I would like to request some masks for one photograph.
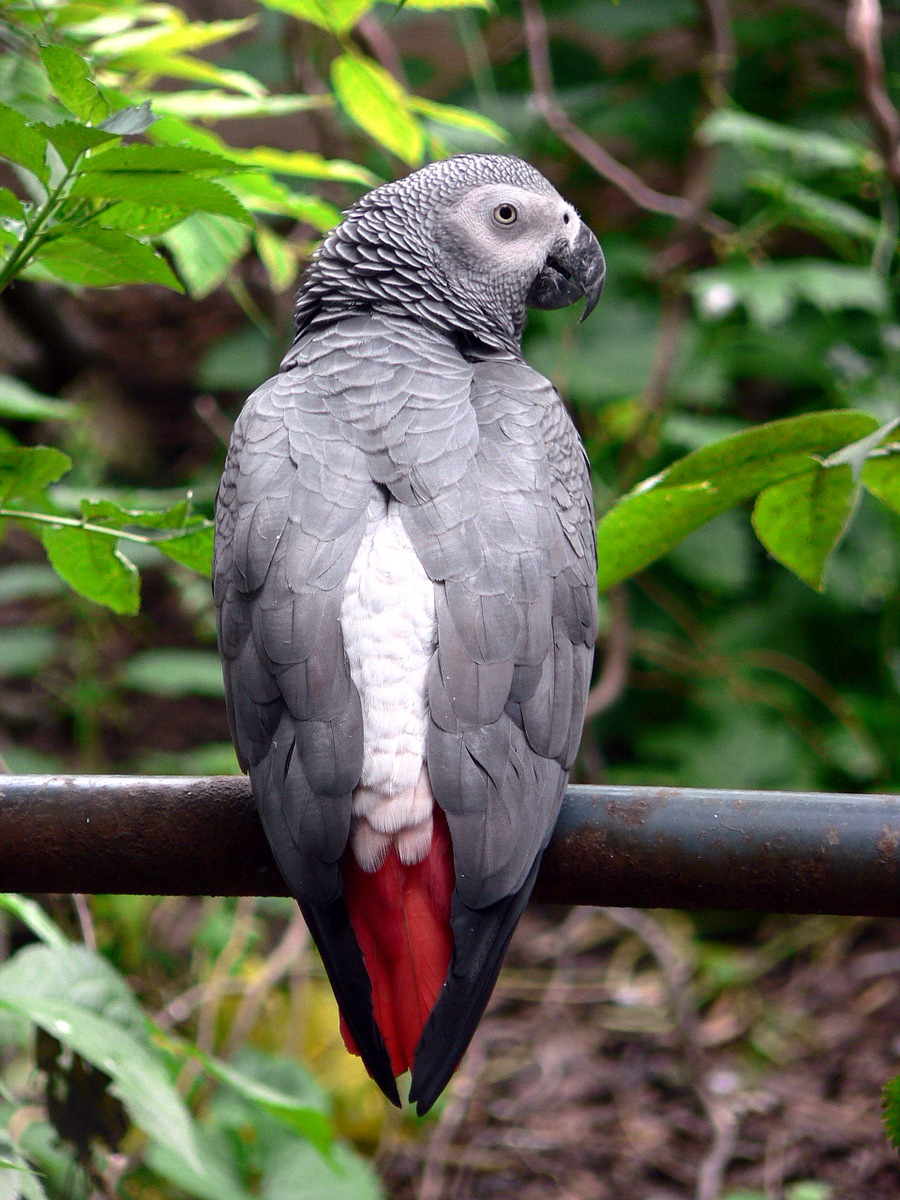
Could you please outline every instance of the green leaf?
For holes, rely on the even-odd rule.
[[[768,329],[786,321],[800,301],[804,300],[825,312],[860,308],[879,315],[888,310],[889,298],[886,281],[872,270],[816,259],[798,259],[775,263],[729,266],[697,271],[690,278],[689,284],[701,313],[708,318],[720,318],[741,303],[745,306],[751,319],[762,328]]]
[[[896,512],[900,513],[900,452],[884,457],[870,457],[864,465],[861,475],[861,481],[867,491]]]
[[[598,583],[601,591],[632,575],[677,545],[688,533],[767,486],[809,471],[817,465],[813,455],[825,456],[875,430],[878,421],[862,413],[837,412],[812,414],[771,423],[727,437],[679,460],[666,471],[641,484],[606,513],[598,525]]]
[[[186,22],[178,9],[170,10],[176,19],[153,26],[142,26],[98,39],[93,45],[92,53],[121,67],[143,69],[147,59],[157,60],[160,54],[178,52],[195,49],[222,41],[253,28],[256,24],[256,17],[229,20]]]
[[[152,111],[150,101],[146,100],[136,106],[129,106],[121,109],[112,114],[101,123],[100,128],[110,133],[122,136],[139,134],[144,132],[155,123],[158,119]]]
[[[6,504],[13,498],[27,497],[43,491],[47,486],[62,477],[72,466],[72,458],[55,448],[38,446],[40,447],[21,447],[0,451],[0,503]]]
[[[3,187],[0,190],[0,217],[9,218],[16,221],[23,221],[25,218],[25,210],[22,202],[9,188]]]
[[[411,166],[417,166],[424,155],[425,139],[422,127],[410,111],[408,96],[398,82],[382,67],[370,60],[347,52],[332,62],[332,81],[336,95],[347,114],[378,142]]]
[[[35,936],[48,946],[60,947],[70,944],[62,931],[35,901],[14,893],[0,893],[0,907],[22,922]]]
[[[261,224],[256,231],[255,240],[256,251],[266,270],[272,290],[277,293],[284,291],[293,284],[297,276],[298,264],[296,249],[288,240],[277,236]]]
[[[49,167],[46,160],[47,148],[47,141],[37,129],[15,110],[0,103],[0,156],[8,159],[30,170],[41,182],[46,183],[49,178]]]
[[[139,577],[136,568],[117,548],[115,538],[76,527],[51,525],[41,529],[41,537],[50,562],[57,571],[75,591],[96,603],[103,605],[120,614],[133,615],[139,610]]]
[[[185,146],[135,145],[114,147],[88,161],[82,169],[84,173],[103,172],[164,172],[188,173],[193,176],[206,175],[215,177],[241,172],[246,169],[242,164],[228,157]]]
[[[248,209],[257,212],[288,216],[310,224],[321,232],[325,232],[335,226],[340,220],[340,211],[320,197],[295,192],[265,174],[253,172],[233,180],[232,188]]]
[[[212,523],[208,522],[201,528],[159,540],[155,544],[158,549],[169,558],[207,578],[211,577],[212,565],[214,531]]]
[[[111,528],[123,530],[136,527],[140,528],[170,530],[181,529],[190,518],[190,508],[187,500],[182,500],[165,509],[129,509],[112,500],[106,498],[98,500],[85,499],[81,501],[81,511],[85,521],[95,524],[102,524]]]
[[[71,420],[78,414],[78,408],[75,404],[42,394],[10,375],[0,375],[0,417],[12,420]]]
[[[735,110],[719,109],[706,119],[700,129],[701,134],[708,142],[729,144],[757,151],[787,153],[799,163],[830,170],[858,169],[870,174],[878,171],[878,157],[865,145],[817,131],[801,130],[773,122],[757,116]]]
[[[309,1094],[297,1097],[265,1081],[258,1080],[222,1061],[201,1053],[200,1058],[208,1072],[303,1137],[322,1154],[329,1151],[333,1144],[333,1131],[327,1113],[320,1104],[311,1104]]]
[[[424,117],[440,124],[482,135],[500,142],[508,142],[508,134],[499,124],[480,114],[456,106],[437,103],[411,94],[408,98],[409,108]]]
[[[883,1118],[886,1134],[896,1149],[900,1149],[900,1077],[899,1075],[885,1085],[882,1092]]]
[[[201,1170],[194,1139],[192,1119],[181,1098],[169,1081],[158,1059],[140,1040],[117,1024],[73,1003],[64,1000],[7,993],[0,987],[0,1007],[28,1019],[108,1075],[113,1081],[112,1091],[124,1105],[134,1123],[149,1135],[171,1146],[190,1163]]]
[[[378,1179],[371,1167],[347,1147],[337,1142],[328,1158],[319,1154],[311,1145],[295,1140],[285,1141],[270,1148],[266,1158],[259,1192],[260,1200],[279,1200],[290,1195],[290,1200],[317,1200],[327,1196],[329,1200],[384,1200],[384,1192]]]
[[[818,233],[831,242],[836,234],[873,243],[881,236],[881,224],[854,206],[827,196],[789,180],[774,172],[759,172],[747,180],[748,186],[764,193],[783,207],[793,223]]]
[[[349,32],[363,15],[374,7],[375,0],[260,0],[264,7],[287,13],[299,19],[308,21],[337,35]]]
[[[53,125],[38,123],[34,127],[39,130],[56,149],[67,166],[72,167],[85,151],[114,139],[115,135],[108,131],[67,120]]]
[[[57,44],[41,46],[40,51],[41,60],[47,72],[55,94],[66,108],[81,121],[95,124],[104,120],[108,114],[109,106],[91,77],[91,68],[87,61],[68,45]]]
[[[130,1032],[149,1047],[146,1023],[141,1007],[125,980],[107,960],[85,946],[63,940],[52,944],[25,946],[0,966],[0,993],[25,999],[36,998],[63,1000],[88,1010]]]
[[[358,183],[366,187],[373,187],[383,181],[365,168],[347,160],[326,158],[321,155],[305,151],[286,151],[266,146],[259,146],[245,150],[231,146],[211,131],[191,125],[174,116],[162,117],[152,132],[153,141],[170,145],[189,145],[228,157],[241,164],[284,175]]]
[[[850,465],[831,467],[817,464],[814,468],[763,490],[757,498],[752,518],[756,534],[771,555],[817,591],[822,591],[826,562],[847,528],[858,494]]]
[[[80,174],[73,185],[70,193],[72,197],[87,197],[105,200],[134,202],[149,208],[157,204],[167,208],[176,207],[191,213],[202,212],[218,214],[249,225],[253,225],[253,219],[233,194],[219,183],[178,172],[152,171],[99,170],[102,163],[98,162],[98,170]]]
[[[478,8],[488,11],[492,8],[491,0],[393,0],[403,7],[428,11],[457,9],[464,8]]]
[[[332,106],[334,100],[328,95],[269,95],[257,97],[234,95],[215,89],[154,94],[153,103],[156,112],[173,116],[198,119],[229,119],[284,115]]]
[[[258,1200],[256,1191],[251,1192],[243,1186],[233,1159],[217,1130],[200,1127],[196,1129],[195,1141],[201,1165],[200,1169],[188,1162],[165,1141],[155,1141],[148,1147],[144,1157],[146,1164],[153,1172],[174,1185],[177,1194],[186,1193],[201,1200]]]
[[[181,285],[166,262],[148,245],[119,230],[87,225],[77,231],[62,235],[43,244],[36,253],[35,260],[45,266],[61,279],[84,286],[102,287],[133,283],[155,283],[181,291]]]
[[[174,697],[197,695],[218,699],[224,695],[224,688],[221,662],[216,651],[194,650],[180,648],[147,650],[134,655],[128,659],[121,675],[121,682],[124,687],[151,695]]]
[[[192,297],[200,299],[210,294],[226,277],[230,269],[245,253],[250,243],[250,233],[244,226],[228,218],[202,213],[195,213],[165,233],[161,239],[174,258],[178,270]]]

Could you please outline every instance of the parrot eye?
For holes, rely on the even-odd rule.
[[[506,203],[501,203],[495,207],[492,214],[495,221],[499,224],[509,226],[516,222],[518,215],[517,209],[512,204]]]

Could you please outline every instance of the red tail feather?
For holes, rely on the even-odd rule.
[[[348,849],[342,863],[345,894],[351,921],[371,980],[375,1018],[387,1048],[395,1076],[411,1068],[416,1045],[446,977],[451,955],[450,901],[454,883],[453,863],[449,830],[443,813],[435,806],[432,842],[427,858],[413,866],[403,866],[393,848],[377,873],[363,872]],[[349,1051],[358,1052],[342,1020],[342,1035]]]

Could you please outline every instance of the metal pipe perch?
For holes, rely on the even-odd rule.
[[[540,900],[569,904],[694,908],[900,916],[900,796],[737,791],[645,787],[571,786],[543,864],[536,894]],[[266,843],[246,780],[240,777],[10,776],[0,777],[0,889],[10,891],[206,895],[285,895],[285,890]]]

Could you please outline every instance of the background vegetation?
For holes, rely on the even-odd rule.
[[[399,9],[362,0],[220,0],[182,6],[111,0],[11,0],[0,15],[0,368],[0,518],[0,747],[11,771],[232,772],[207,582],[210,508],[232,416],[288,346],[297,272],[319,236],[362,189],[445,152],[508,149],[534,162],[579,206],[606,248],[610,283],[594,319],[580,327],[569,312],[533,316],[525,353],[568,397],[596,468],[605,622],[578,779],[704,786],[895,790],[900,769],[897,419],[900,414],[900,323],[897,310],[900,13],[875,1],[645,0],[478,4],[409,0]],[[496,1016],[435,1123],[390,1115],[338,1043],[331,1003],[291,906],[278,900],[193,902],[126,897],[50,901],[50,917],[19,897],[6,897],[8,962],[0,969],[0,1033],[6,1048],[0,1195],[378,1196],[381,1186],[366,1159],[376,1152],[391,1195],[504,1195],[536,1185],[566,1196],[624,1196],[808,1200],[897,1194],[898,1178],[879,1145],[877,1084],[890,1074],[890,1015],[897,1003],[895,931],[869,922],[734,920],[620,913],[538,917],[500,992]],[[828,1151],[810,1128],[791,1131],[776,1154],[771,1130],[814,1096],[845,1134],[861,1111],[858,1146]],[[601,1162],[540,1125],[554,1071],[569,1080],[565,1129],[602,1130],[617,1154]],[[629,1121],[629,1062],[639,1035],[671,1056],[666,1071],[641,1058],[645,1111],[657,1105],[665,1134]],[[864,1038],[882,1048],[860,1091],[823,1050]],[[551,1064],[538,1053],[566,1004],[589,1014]],[[573,1093],[572,1046],[593,1065],[583,1092]],[[788,1067],[799,1091],[764,1109]],[[858,1017],[836,1033],[824,995]],[[541,1065],[541,1105],[527,1098],[535,1060]]]

